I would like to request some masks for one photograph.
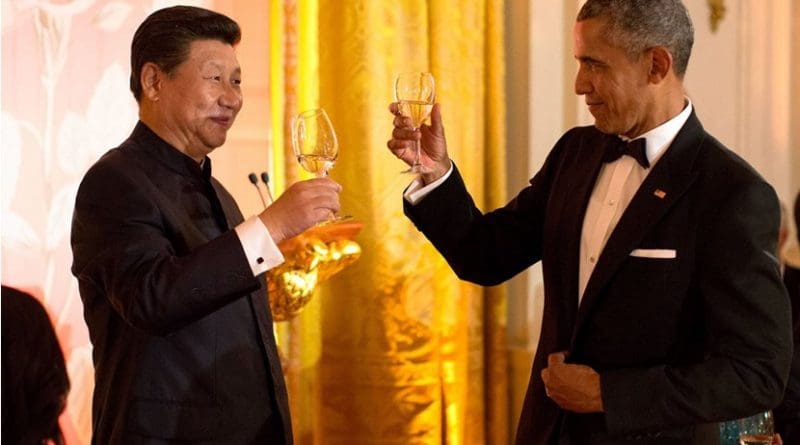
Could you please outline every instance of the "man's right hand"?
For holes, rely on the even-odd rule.
[[[277,199],[258,216],[266,227],[275,243],[291,238],[317,224],[333,217],[340,207],[339,198],[339,192],[343,189],[340,185],[329,178],[317,178],[294,183]]]
[[[400,159],[410,165],[414,162],[415,155],[414,151],[417,138],[421,144],[420,162],[431,169],[431,173],[419,175],[425,184],[429,184],[447,173],[452,165],[447,153],[446,142],[439,104],[434,104],[430,115],[431,125],[422,125],[418,131],[414,130],[410,118],[404,116],[400,113],[399,104],[395,102],[389,105],[389,110],[395,117],[393,121],[394,129],[392,133],[392,138],[387,143],[389,150]]]

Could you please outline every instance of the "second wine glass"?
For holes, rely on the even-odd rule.
[[[332,124],[325,110],[320,108],[300,112],[294,119],[292,125],[292,142],[293,150],[298,161],[303,168],[317,177],[327,177],[329,169],[333,167],[338,157],[338,140]],[[338,222],[351,219],[349,215],[341,216],[335,215],[329,222]]]
[[[328,116],[324,109],[320,108],[300,112],[294,120],[292,128],[292,144],[295,155],[301,166],[307,171],[314,174],[318,177],[324,177],[328,175],[328,170],[333,167],[338,156],[338,141],[334,129]]]
[[[398,74],[395,81],[395,96],[401,114],[411,119],[414,131],[418,130],[431,113],[435,99],[435,85],[433,75],[427,72],[411,72]],[[415,146],[415,155],[414,160],[409,169],[402,172],[416,174],[430,172],[429,168],[422,164],[420,141],[416,139]]]

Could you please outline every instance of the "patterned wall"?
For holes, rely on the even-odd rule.
[[[72,386],[62,424],[69,444],[89,443],[91,423],[91,392],[93,385],[91,350],[76,281],[70,273],[71,257],[69,234],[75,195],[80,179],[91,164],[108,149],[117,145],[129,134],[137,119],[137,108],[128,87],[130,41],[136,27],[151,11],[172,4],[166,1],[40,0],[2,0],[2,127],[0,131],[2,175],[2,206],[1,275],[3,283],[26,290],[41,300],[49,311],[64,350]],[[204,2],[188,2],[199,6]]]

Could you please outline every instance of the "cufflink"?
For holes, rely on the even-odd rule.
[[[261,257],[258,257],[256,260],[257,264],[262,264],[264,261],[265,260]]]

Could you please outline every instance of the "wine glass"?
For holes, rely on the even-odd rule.
[[[402,115],[410,118],[415,132],[430,115],[435,99],[435,85],[433,75],[427,72],[409,72],[400,74],[396,77],[394,88],[396,100],[399,106],[399,110]],[[415,156],[412,165],[401,173],[411,173],[416,174],[429,172],[431,169],[421,164],[420,141],[416,139],[415,146]]]
[[[303,168],[317,177],[327,177],[329,169],[333,167],[338,156],[338,142],[334,129],[326,112],[321,108],[300,112],[293,121],[292,141],[293,149],[298,161]]]
[[[321,108],[302,111],[292,120],[292,146],[298,161],[305,170],[319,178],[328,176],[328,170],[334,166],[338,156],[338,141],[332,124],[325,110]],[[350,216],[334,216],[329,222],[336,222],[350,219]]]
[[[739,431],[739,441],[740,445],[770,445],[773,443],[774,429],[774,424],[771,411],[765,411],[752,416],[737,420]]]

